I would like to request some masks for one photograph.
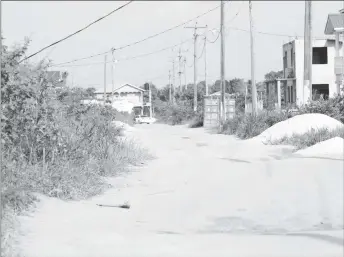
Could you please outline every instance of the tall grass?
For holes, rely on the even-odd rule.
[[[335,137],[339,137],[344,138],[344,129],[340,128],[334,130],[330,130],[326,128],[321,128],[323,129],[318,129],[316,130],[314,129],[306,133],[302,134],[293,134],[292,136],[288,137],[281,138],[281,139],[269,142],[270,144],[275,145],[282,145],[280,144],[296,146],[295,147],[297,151],[298,150],[306,148],[314,145],[323,141],[328,140]]]
[[[242,114],[236,115],[233,119],[229,120],[224,124],[223,129],[220,133],[231,135],[234,135],[241,139],[246,139],[251,138],[260,134],[268,128],[279,122],[283,121],[291,117],[293,115],[288,112],[283,112],[283,113],[275,111],[260,112],[257,116],[250,114]]]
[[[2,242],[1,247],[2,256],[12,256],[7,254],[14,252],[14,240],[17,230],[15,221],[16,217],[33,206],[37,194],[58,198],[64,200],[75,200],[86,199],[102,192],[110,186],[104,178],[108,176],[113,176],[127,170],[128,165],[134,165],[147,160],[150,156],[146,150],[141,148],[133,142],[127,140],[123,140],[121,128],[115,126],[113,121],[117,120],[129,123],[133,121],[131,114],[120,113],[108,106],[86,105],[81,104],[81,100],[88,96],[88,91],[80,88],[61,87],[49,79],[46,65],[42,63],[36,65],[22,64],[18,62],[26,52],[26,46],[9,52],[3,45],[2,52],[3,59],[1,74],[2,105],[3,111],[2,121],[3,159],[3,167],[1,195],[2,199],[1,205],[3,229],[1,235]]]

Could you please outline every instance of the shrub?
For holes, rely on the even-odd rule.
[[[337,96],[329,99],[327,100],[320,99],[315,101],[310,102],[309,104],[305,105],[299,109],[300,114],[309,113],[318,113],[327,115],[340,121],[344,124],[344,97],[342,94],[341,96]]]
[[[235,135],[242,139],[250,138],[256,136],[260,134],[268,128],[281,121],[283,121],[291,117],[292,113],[286,112],[269,111],[265,112],[260,112],[257,116],[250,114],[242,114],[237,115],[232,119],[227,121],[224,125],[222,133],[226,134]]]
[[[199,111],[192,119],[190,122],[189,126],[190,128],[194,128],[203,127],[204,115],[203,111]]]
[[[340,137],[344,138],[344,130],[342,129],[338,129],[330,131],[326,128],[321,128],[323,129],[314,130],[314,129],[304,134],[294,134],[290,137],[285,137],[279,140],[274,141],[269,143],[276,145],[284,144],[289,145],[295,146],[297,150],[306,148],[316,144],[323,141],[336,137]]]
[[[8,52],[6,47],[2,48],[1,78],[2,104],[3,115],[1,118],[3,123],[2,134],[3,143],[2,206],[4,220],[14,220],[7,215],[18,214],[29,207],[35,200],[33,193],[39,193],[47,196],[70,200],[84,199],[97,194],[110,186],[103,180],[103,176],[112,176],[122,171],[127,164],[135,164],[139,161],[150,157],[145,150],[140,149],[131,142],[122,141],[121,128],[114,127],[113,120],[120,120],[127,122],[132,121],[132,117],[125,113],[120,113],[108,106],[94,105],[83,105],[80,100],[89,94],[87,90],[79,88],[57,87],[49,78],[46,64],[40,63],[35,66],[28,64],[19,64],[18,60],[25,56],[26,46]],[[9,232],[2,230],[1,238],[6,238]],[[9,247],[6,242],[2,247]],[[5,224],[8,229],[12,226]],[[7,251],[2,248],[2,253]]]
[[[157,108],[156,110],[156,114],[159,121],[162,122],[172,125],[178,125],[190,120],[193,116],[194,118],[194,113],[192,107],[188,105],[184,102],[178,102],[177,104],[163,103],[158,110]]]

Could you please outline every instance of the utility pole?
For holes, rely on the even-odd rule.
[[[173,72],[172,77],[172,82],[173,80],[172,85],[172,95],[173,95],[172,99],[172,103],[174,104],[175,98],[175,60],[172,61],[173,66],[172,71],[173,69],[172,74]]]
[[[207,37],[205,34],[204,41],[205,41],[204,44],[204,51],[205,57],[204,55],[205,65],[205,90],[206,92],[205,93],[207,97],[209,93],[208,91],[207,80],[207,58],[206,51]]]
[[[112,87],[111,96],[111,100],[112,104],[114,100],[114,77],[115,67],[115,63],[117,63],[117,60],[115,59],[113,54],[114,50],[112,52],[112,56],[111,71]]]
[[[153,83],[149,82],[149,100],[150,114],[150,118],[152,118],[152,100],[151,85]]]
[[[114,99],[114,64],[112,61],[111,65],[112,63],[111,68],[111,77],[112,83],[111,98],[111,103],[113,103]]]
[[[251,80],[252,100],[252,113],[253,115],[257,115],[258,111],[257,106],[257,92],[255,80],[255,68],[254,49],[254,43],[253,28],[252,9],[252,3],[253,2],[249,1],[249,6],[250,26],[250,31],[251,51]]]
[[[185,92],[187,90],[187,86],[186,71],[186,57],[184,57],[184,79],[185,83],[184,88]]]
[[[197,55],[197,47],[196,49],[197,43],[197,37],[198,39],[197,29],[203,28],[207,28],[205,27],[197,27],[197,21],[194,27],[184,27],[186,28],[190,28],[194,29],[194,110],[196,113],[197,109],[197,61],[196,63]]]
[[[179,49],[178,61],[179,69],[178,76],[179,74],[179,89],[181,89],[181,72],[182,74],[181,69],[181,56],[182,58],[181,53],[181,46]]]
[[[104,100],[103,98],[104,102],[104,106],[105,106],[106,100],[106,69],[107,55],[105,55],[104,58]]]
[[[221,65],[220,63],[221,71],[221,89],[220,118],[220,130],[222,130],[223,126],[224,123],[226,119],[225,106],[225,37],[225,33],[224,28],[225,30],[224,23],[224,2],[225,1],[221,0],[221,15],[220,20],[221,24],[220,28],[221,42]]]
[[[312,100],[312,28],[311,24],[312,18],[311,13],[312,5],[311,1],[305,1],[305,14],[304,35],[304,75],[303,96],[303,101],[306,102],[307,100],[307,90],[309,90],[308,95],[309,93],[309,100]]]
[[[171,104],[172,100],[172,94],[171,79],[171,72],[169,69],[169,101]]]

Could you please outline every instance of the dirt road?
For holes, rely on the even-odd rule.
[[[155,124],[137,126],[132,135],[152,152],[156,158],[143,167],[135,168],[131,174],[110,180],[115,187],[105,193],[88,201],[67,203],[54,199],[43,199],[33,217],[22,217],[23,231],[22,246],[26,257],[64,257],[157,256],[266,256],[343,256],[343,162],[339,160],[293,158],[290,147],[267,146],[251,141],[240,141],[229,136],[208,134],[201,129],[189,129],[185,127]],[[128,201],[132,207],[128,210],[108,207],[100,207],[95,204],[121,204]]]

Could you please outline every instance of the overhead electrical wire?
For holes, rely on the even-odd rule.
[[[187,21],[170,28],[163,31],[147,37],[141,40],[122,46],[121,47],[113,48],[110,50],[97,54],[85,57],[62,63],[60,64],[66,64],[74,62],[91,58],[109,53],[113,51],[114,50],[121,50],[130,46],[132,46],[141,43],[145,41],[161,35],[168,32],[185,25],[190,22],[199,18],[219,8],[222,5],[219,5],[215,7],[202,14],[199,15]]]
[[[180,45],[192,40],[194,38],[190,38],[186,40],[185,40],[180,43],[161,49],[158,50],[153,52],[142,54],[130,57],[119,59],[116,60],[119,61],[126,61],[135,59],[148,56],[165,51]],[[51,67],[70,67],[85,66],[101,64],[104,64],[104,62],[97,62],[93,63],[79,64],[72,65],[68,65],[58,64],[50,66]],[[114,60],[106,62],[107,63],[112,63]]]
[[[196,59],[200,59],[202,56],[204,52],[206,45],[206,41],[204,40],[203,48],[200,56],[198,57],[196,57]]]
[[[34,53],[26,57],[20,61],[18,62],[20,63],[30,58],[47,49],[57,44],[62,42],[75,35],[85,30],[96,23],[107,17],[125,7],[133,2],[133,0],[131,0],[125,4],[115,9],[106,15],[96,20],[79,30],[57,41],[49,45]]]
[[[228,24],[234,21],[238,16],[245,1],[242,1],[241,5],[239,9],[235,15],[227,22],[225,23]],[[215,28],[218,30],[219,30],[217,36],[215,40],[213,41],[208,40],[207,36],[206,39],[209,43],[214,43],[218,40],[221,33],[220,32],[219,28]]]
[[[206,41],[210,43],[215,43],[218,39],[220,35],[220,32],[219,32],[215,40],[213,41],[209,41],[207,37],[206,36]]]

